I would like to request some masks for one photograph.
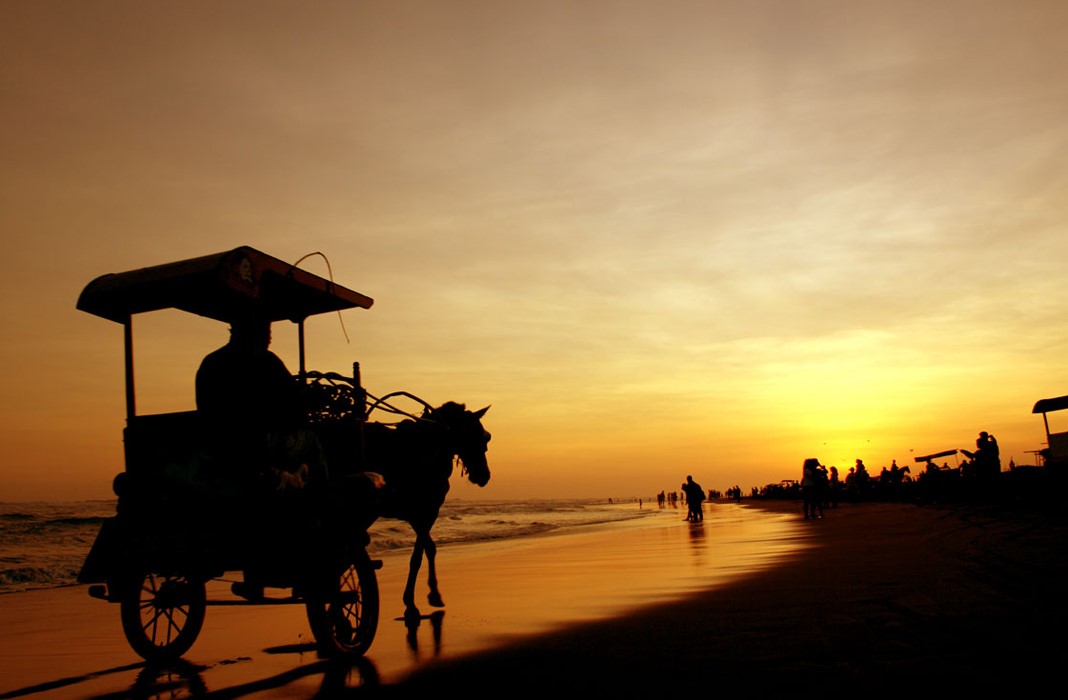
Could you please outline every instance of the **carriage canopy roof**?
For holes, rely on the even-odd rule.
[[[90,282],[81,293],[77,303],[77,309],[123,324],[133,314],[169,308],[177,309],[225,322],[253,316],[272,321],[289,320],[299,323],[309,316],[352,308],[371,308],[373,299],[247,246],[243,246],[225,252],[121,273],[106,274]]]
[[[1039,400],[1034,406],[1032,413],[1045,413],[1068,409],[1068,396],[1060,396],[1062,397],[1051,398]]]

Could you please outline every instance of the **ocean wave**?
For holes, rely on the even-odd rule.
[[[70,526],[99,525],[111,516],[71,516],[57,518],[46,521],[46,524],[57,526]]]
[[[52,504],[0,504],[0,593],[72,585],[103,522],[114,515],[114,501]],[[440,545],[497,541],[543,535],[548,533],[627,520],[649,514],[626,505],[586,500],[472,501],[458,500],[445,502],[433,531],[434,541]],[[408,524],[398,520],[380,519],[370,529],[372,553],[411,548],[414,544],[415,535]]]
[[[14,521],[35,520],[38,516],[32,513],[16,512],[11,512],[7,513],[0,513],[0,521]]]
[[[0,593],[8,593],[41,588],[47,588],[67,586],[75,583],[81,566],[73,567],[68,564],[53,566],[28,566],[0,569]]]
[[[582,527],[591,527],[646,517],[651,511],[642,511],[626,506],[590,500],[558,501],[533,500],[529,501],[459,501],[446,503],[432,533],[436,544],[476,543],[542,535]],[[407,523],[393,520],[380,520],[371,527],[371,551],[385,551],[411,546],[415,537]]]

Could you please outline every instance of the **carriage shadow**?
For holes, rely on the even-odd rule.
[[[27,697],[42,693],[54,691],[62,688],[73,687],[79,684],[112,675],[126,673],[143,667],[145,664],[138,663],[120,666],[87,673],[77,676],[68,676],[0,693],[0,700],[7,700],[11,698]]]
[[[140,700],[153,700],[186,696],[191,697],[218,697],[237,698],[280,689],[298,680],[322,675],[319,692],[312,697],[330,698],[341,697],[369,688],[380,686],[380,678],[374,663],[363,657],[339,657],[319,661],[264,678],[226,687],[209,689],[200,672],[207,669],[182,661],[162,665],[152,664],[146,665],[129,691],[97,696],[98,700],[105,698],[136,698]],[[268,653],[303,653],[314,652],[314,645],[290,645],[264,650]]]
[[[203,675],[214,666],[200,665],[181,659],[166,663],[143,663],[126,665],[54,680],[0,694],[2,699],[28,697],[67,689],[81,697],[90,697],[96,700],[159,700],[183,697],[215,697],[238,698],[284,688],[288,685],[302,679],[322,675],[319,690],[313,697],[333,698],[356,694],[381,685],[380,676],[374,663],[364,657],[337,657],[318,661],[263,678],[227,687],[210,688]],[[128,688],[89,696],[72,690],[78,686],[110,675],[127,673],[139,669],[136,678]],[[303,654],[316,652],[314,643],[264,649],[267,654]]]

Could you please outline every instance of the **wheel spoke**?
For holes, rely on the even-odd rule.
[[[169,645],[174,638],[176,637],[174,621],[172,615],[168,613],[166,616],[167,618],[167,624],[166,635],[164,641],[165,644]]]
[[[175,612],[182,612],[177,609],[171,609],[164,612],[167,619],[167,638],[168,642],[178,636],[181,632],[184,626],[184,621],[180,623],[175,616]]]

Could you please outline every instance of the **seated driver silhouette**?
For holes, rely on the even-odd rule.
[[[281,359],[269,350],[271,339],[270,321],[246,317],[232,322],[229,343],[204,357],[196,376],[196,405],[206,431],[210,450],[219,458],[226,476],[237,481],[277,489],[302,486],[308,475],[308,464],[293,462],[301,456],[298,449],[305,420],[296,382]]]
[[[292,510],[295,501],[281,497],[280,493],[303,488],[311,471],[313,480],[326,470],[320,446],[313,434],[303,429],[305,419],[296,382],[280,358],[269,350],[271,338],[270,322],[256,317],[232,321],[229,342],[204,358],[196,375],[196,403],[206,435],[208,449],[215,461],[214,478],[223,491],[232,490],[236,497],[231,514],[252,534],[249,553],[255,564],[246,570],[246,587],[235,586],[235,591],[246,597],[262,597],[262,584],[257,581],[250,582],[250,569],[259,570],[269,555],[271,535],[280,533],[286,510]]]

